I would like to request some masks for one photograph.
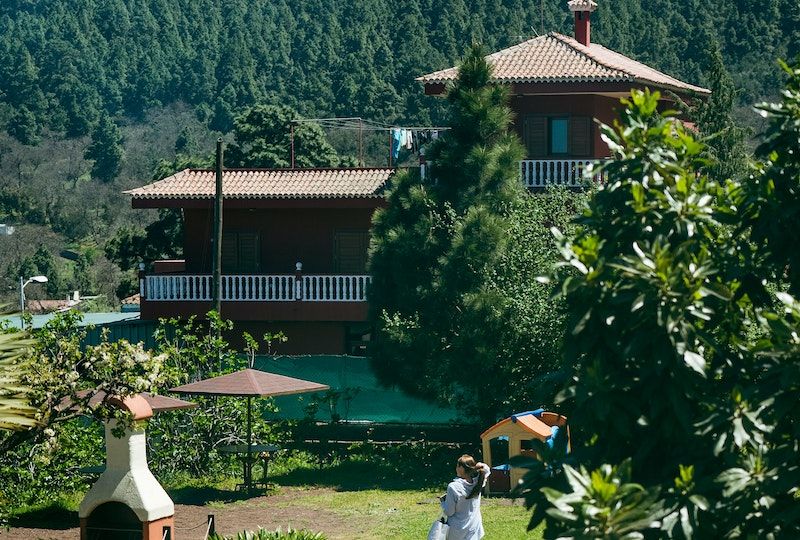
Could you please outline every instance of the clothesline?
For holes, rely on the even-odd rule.
[[[451,127],[441,126],[405,126],[364,119],[360,117],[326,117],[324,118],[296,118],[291,121],[291,165],[294,169],[294,133],[295,125],[310,124],[316,124],[323,128],[353,131],[358,131],[358,142],[359,166],[364,164],[363,135],[364,131],[375,132],[387,132],[389,137],[388,144],[389,149],[388,162],[391,167],[393,159],[398,160],[400,148],[406,149],[422,153],[421,146],[431,140],[438,138],[440,132],[449,130]]]
[[[452,128],[445,126],[407,126],[399,124],[389,124],[372,120],[368,120],[358,117],[350,117],[334,118],[305,118],[292,120],[292,123],[299,124],[304,124],[315,123],[323,127],[342,129],[370,131],[389,131],[393,129],[404,129],[412,131],[445,131]]]

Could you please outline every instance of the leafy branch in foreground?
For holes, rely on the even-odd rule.
[[[617,158],[607,166],[608,182],[598,190],[580,221],[580,234],[562,238],[562,267],[571,271],[555,275],[559,293],[568,306],[568,330],[564,355],[574,370],[561,395],[576,443],[573,454],[552,457],[546,468],[532,466],[518,492],[534,510],[531,526],[546,522],[545,538],[797,538],[800,534],[798,446],[800,439],[800,305],[794,295],[800,288],[800,261],[795,250],[800,229],[800,154],[800,65],[785,66],[790,78],[781,103],[759,107],[771,122],[754,176],[741,184],[736,178],[722,183],[706,176],[705,145],[667,113],[657,112],[658,94],[634,92],[615,127],[603,127],[603,136]]]

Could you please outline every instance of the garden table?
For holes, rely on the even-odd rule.
[[[248,454],[245,463],[252,463],[252,455],[254,446],[252,442],[252,397],[270,397],[327,390],[330,386],[317,383],[253,369],[252,367],[231,373],[187,384],[169,390],[181,394],[217,395],[241,397],[247,398],[247,444],[243,445],[243,451]],[[251,467],[245,466],[245,485],[249,490],[253,485]]]
[[[252,489],[252,487],[260,487],[265,489],[269,486],[267,481],[268,473],[268,466],[275,453],[282,449],[278,446],[270,444],[252,444],[248,447],[245,443],[236,445],[223,445],[218,448],[219,453],[242,455],[244,478],[244,482],[236,485],[237,489]],[[261,482],[253,479],[252,470],[253,462],[261,457],[263,470]]]

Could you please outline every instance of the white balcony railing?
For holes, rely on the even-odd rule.
[[[521,160],[520,165],[520,177],[523,184],[529,188],[544,188],[550,186],[583,187],[587,181],[598,182],[602,180],[601,175],[595,174],[588,177],[592,166],[596,166],[604,160],[593,160],[583,159],[579,160],[569,159],[562,159],[558,160]],[[422,181],[426,179],[430,163],[420,165],[420,173]]]
[[[274,302],[297,301],[322,302],[366,302],[366,290],[371,280],[370,275],[223,275],[222,280],[221,301],[247,301]],[[148,301],[211,301],[213,292],[212,275],[146,275],[141,283],[141,297]]]
[[[560,159],[558,160],[524,160],[520,162],[520,173],[523,184],[529,188],[541,188],[552,186],[580,187],[585,185],[587,181],[598,182],[602,180],[599,174],[591,174],[592,167],[598,165],[598,160],[588,160]]]

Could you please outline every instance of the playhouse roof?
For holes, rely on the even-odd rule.
[[[335,198],[382,198],[382,190],[390,176],[396,171],[392,168],[339,168],[335,169],[228,169],[223,172],[223,198],[228,199],[312,199]],[[186,169],[162,180],[124,192],[136,199],[213,199],[215,195],[216,173],[210,169]]]
[[[507,430],[515,428],[520,428],[543,440],[550,436],[552,432],[552,428],[540,419],[540,415],[545,413],[541,410],[538,410],[515,414],[500,421],[480,434],[482,439],[491,434],[496,432],[501,433]]]
[[[661,88],[679,92],[695,92],[699,94],[711,94],[708,89],[686,83],[621,54],[593,42],[586,46],[571,37],[552,32],[488,55],[486,59],[493,68],[493,81],[501,83],[538,83],[571,82],[603,83],[620,82],[637,83],[656,88]],[[417,80],[425,84],[440,84],[455,80],[458,72],[457,66],[420,76]]]

